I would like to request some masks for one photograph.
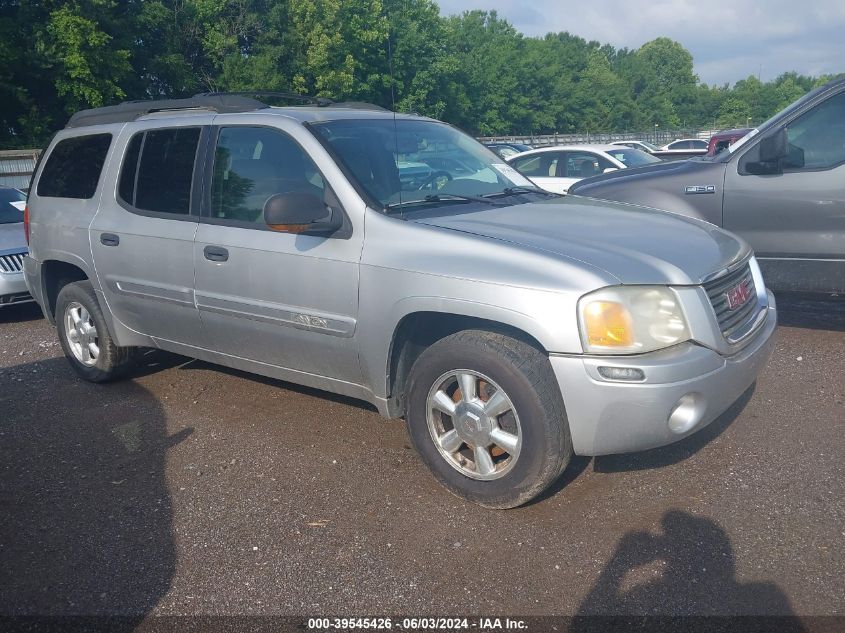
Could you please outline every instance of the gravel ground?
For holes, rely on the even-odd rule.
[[[393,614],[434,615],[510,613],[525,615],[614,613],[843,615],[845,611],[845,465],[845,299],[780,296],[781,317],[776,352],[754,388],[712,426],[674,446],[633,455],[574,460],[560,482],[538,502],[509,512],[486,511],[453,497],[436,484],[411,449],[402,422],[382,420],[370,407],[355,401],[153,351],[132,380],[100,387],[78,380],[62,358],[55,332],[31,305],[0,310],[0,564],[0,612],[7,614]]]

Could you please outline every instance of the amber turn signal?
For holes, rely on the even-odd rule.
[[[607,301],[593,301],[587,305],[584,311],[584,323],[589,344],[594,346],[609,347],[628,347],[633,345],[634,341],[633,323],[629,312],[625,306],[619,303]]]

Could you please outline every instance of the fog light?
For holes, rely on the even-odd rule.
[[[640,369],[636,368],[618,367],[612,367],[600,366],[598,369],[599,374],[606,379],[611,380],[632,382],[637,381],[643,381],[645,378],[644,372]]]
[[[667,421],[669,429],[674,433],[681,434],[690,430],[700,422],[706,409],[706,402],[703,395],[696,393],[688,393],[679,399],[669,416]]]

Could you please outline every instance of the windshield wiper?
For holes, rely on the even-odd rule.
[[[385,210],[399,209],[411,206],[444,202],[480,202],[488,205],[503,206],[487,197],[463,195],[459,194],[444,193],[442,194],[430,194],[421,199],[391,203],[385,206]]]
[[[557,194],[538,188],[534,188],[522,186],[515,186],[511,187],[507,187],[501,192],[486,195],[485,198],[489,198],[506,197],[526,193],[539,194],[556,197],[561,197],[562,194]]]

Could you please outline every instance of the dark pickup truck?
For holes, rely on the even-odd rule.
[[[569,194],[624,202],[663,209],[705,220],[739,234],[751,244],[760,262],[768,286],[774,289],[837,293],[845,292],[845,78],[840,78],[812,91],[770,119],[727,150],[713,156],[622,170],[582,180],[570,187]]]

